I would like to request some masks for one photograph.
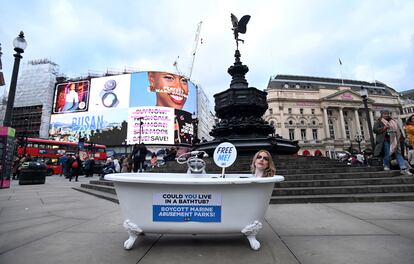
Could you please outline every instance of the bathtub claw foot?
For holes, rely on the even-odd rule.
[[[256,220],[251,224],[248,225],[240,231],[247,237],[247,238],[249,242],[252,249],[255,250],[259,250],[261,245],[260,246],[260,242],[256,239],[257,232],[258,233],[262,227],[262,223]]]
[[[124,243],[124,248],[128,250],[132,248],[139,234],[143,234],[143,230],[140,228],[135,224],[128,219],[124,221],[123,225],[129,235],[129,237]]]

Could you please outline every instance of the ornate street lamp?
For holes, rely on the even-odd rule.
[[[16,54],[14,54],[15,59],[13,69],[10,87],[8,97],[6,109],[5,116],[3,124],[5,126],[11,126],[11,122],[14,102],[17,83],[17,80],[20,62],[21,58],[22,58],[21,53],[24,53],[24,49],[26,48],[27,44],[26,40],[25,40],[23,31],[21,31],[18,37],[14,39],[13,43],[14,49],[16,52]]]
[[[369,113],[368,104],[367,106],[368,95],[368,91],[365,87],[361,86],[360,90],[360,94],[363,99],[362,98],[364,105],[368,126],[370,138],[371,146],[371,150],[374,151],[375,147],[374,137],[373,134],[372,125]]]
[[[125,155],[127,158],[128,154],[128,149],[127,151],[128,147],[128,143],[126,138],[122,143],[122,145],[124,145],[125,151]]]
[[[355,136],[355,140],[358,144],[359,153],[361,153],[361,143],[363,139],[363,136],[360,134],[356,134]]]

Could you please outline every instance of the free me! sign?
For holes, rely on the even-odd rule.
[[[153,221],[176,222],[221,222],[221,194],[217,193],[153,193]]]

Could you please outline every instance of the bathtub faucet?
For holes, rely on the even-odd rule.
[[[203,158],[208,157],[208,154],[204,151],[192,151],[183,154],[176,158],[177,162],[177,163],[182,164],[187,163],[188,167],[187,174],[194,173],[202,174],[206,174],[205,169],[206,164],[204,160],[202,159]],[[201,158],[198,157],[202,155],[202,157],[202,158]]]

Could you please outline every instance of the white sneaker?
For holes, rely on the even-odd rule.
[[[408,176],[412,176],[413,174],[407,169],[402,170],[400,171],[402,175]]]
[[[384,166],[384,171],[390,171],[390,168],[388,166]]]

